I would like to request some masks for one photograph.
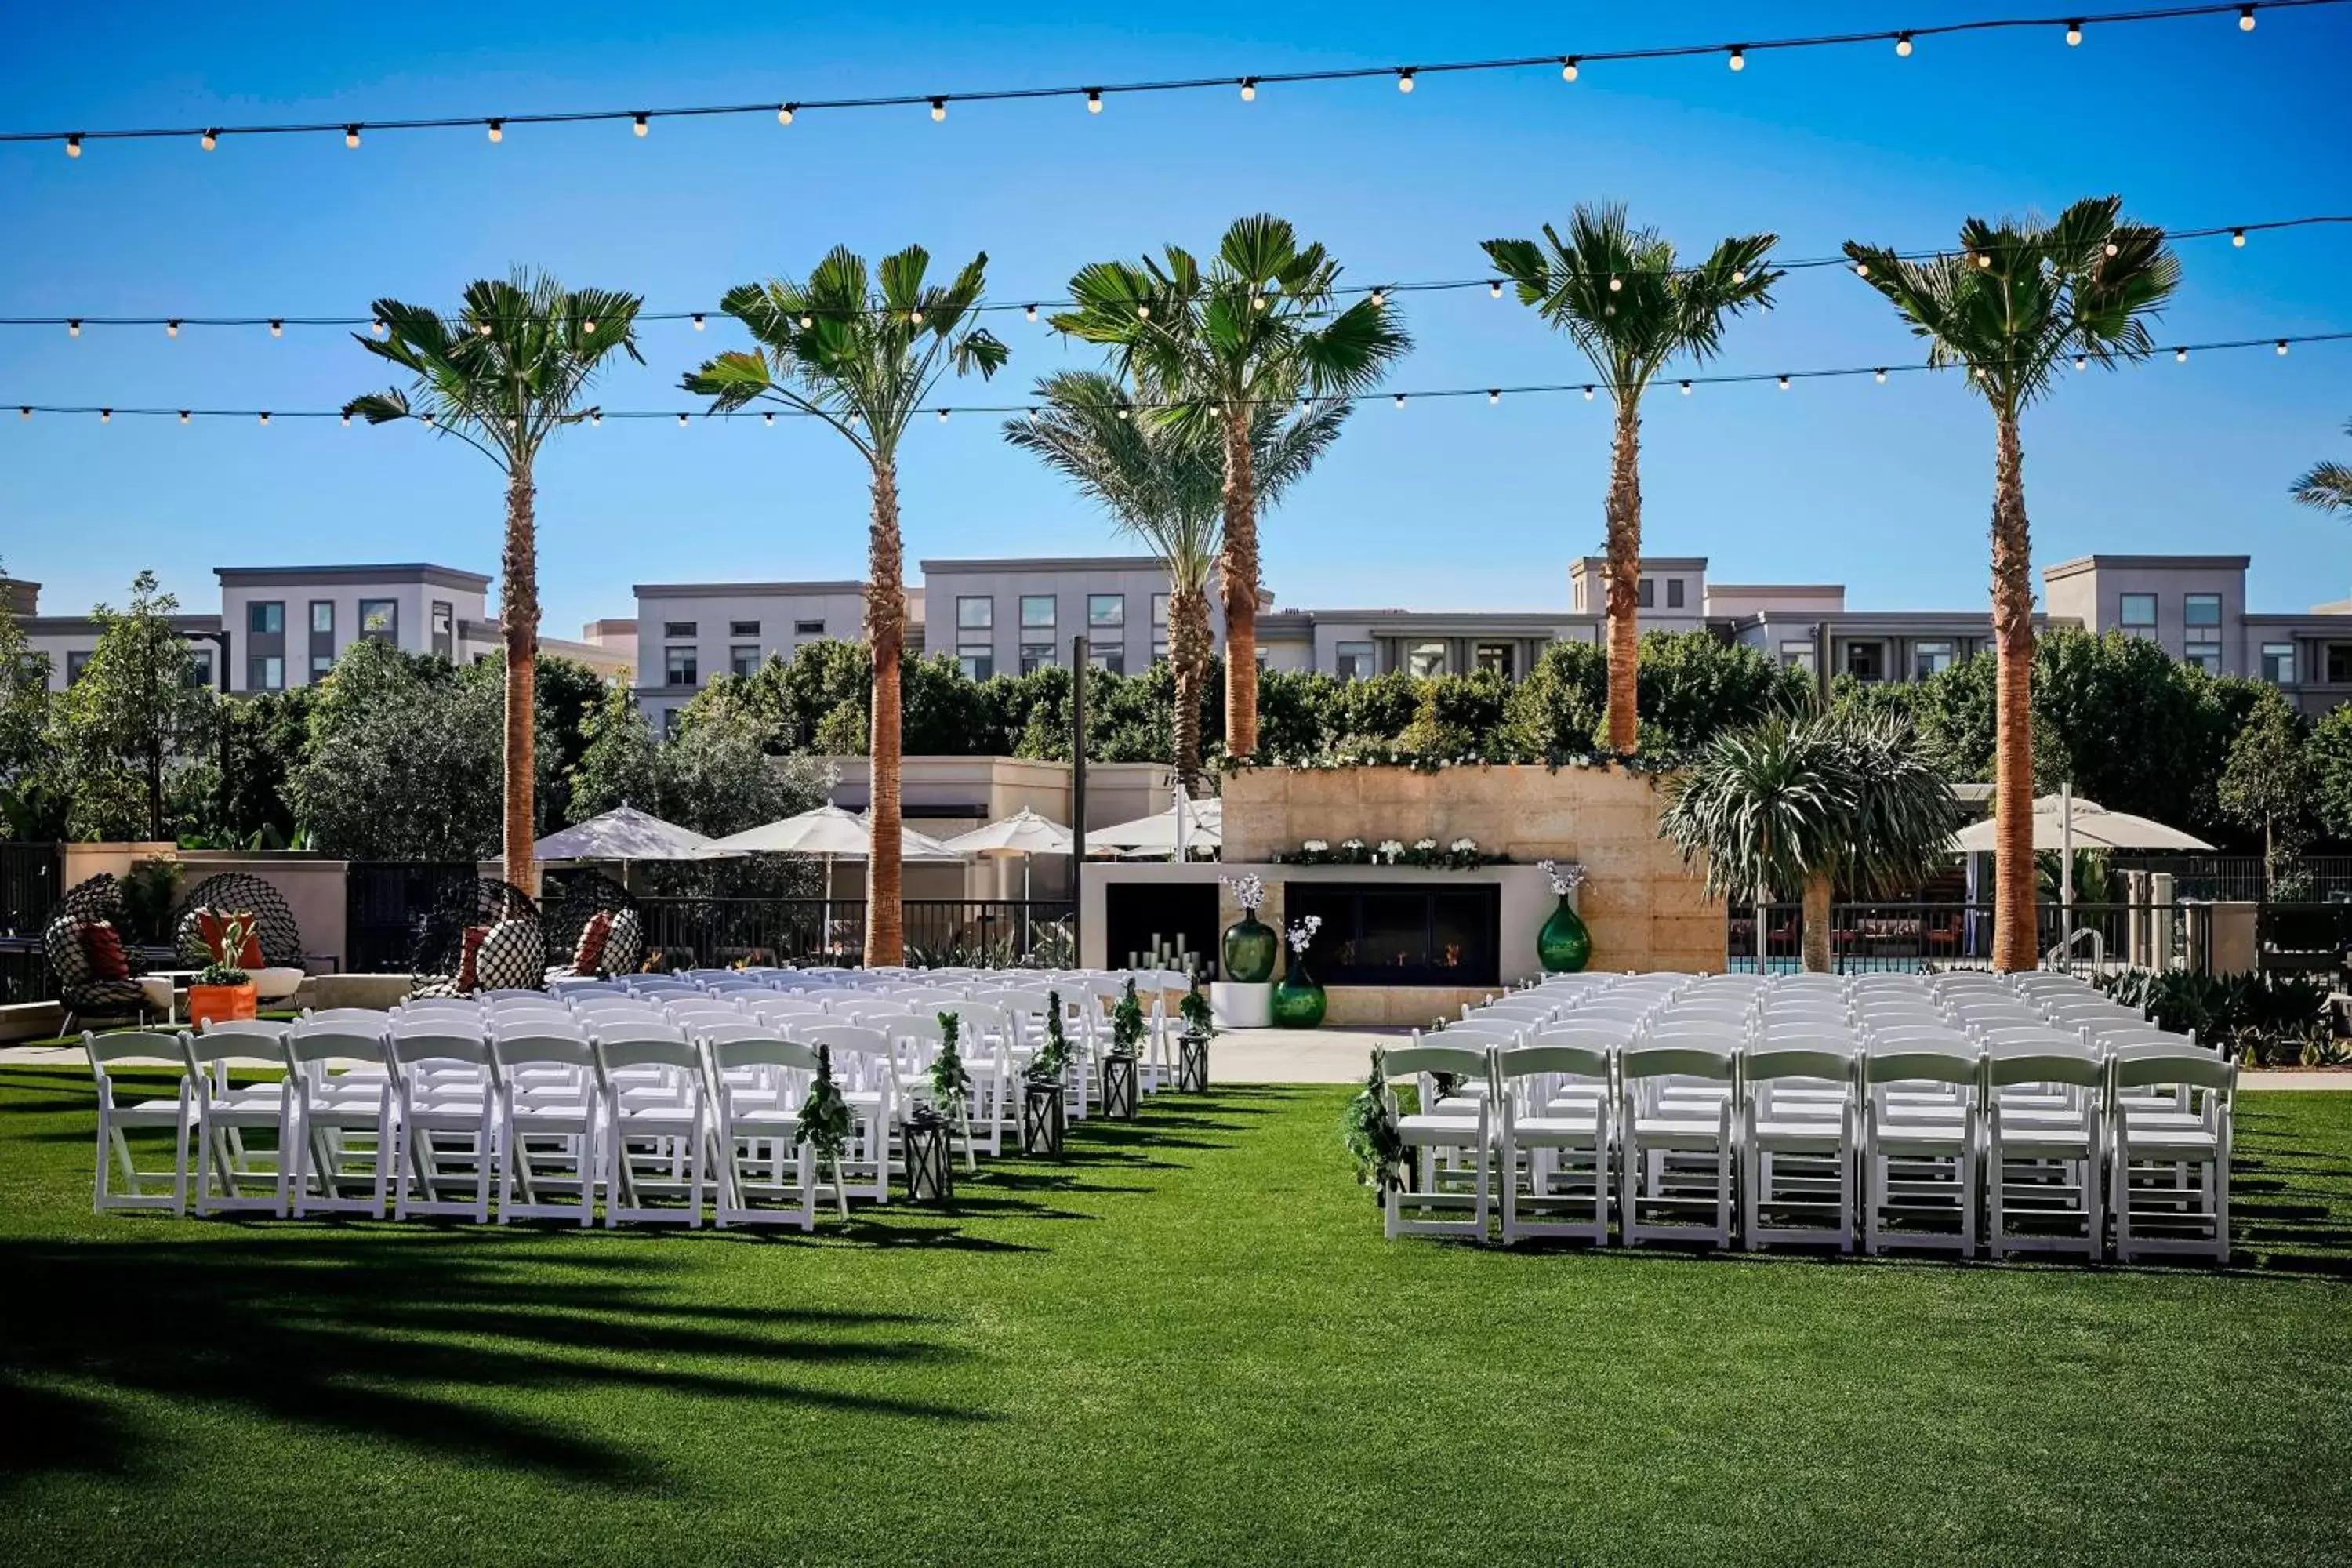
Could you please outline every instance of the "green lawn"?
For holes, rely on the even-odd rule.
[[[6,1068],[0,1094],[0,1560],[35,1562],[726,1563],[1761,1561],[2320,1562],[2352,1560],[2352,1095],[2249,1095],[2241,1101],[2240,1261],[2231,1271],[1528,1252],[1383,1240],[1334,1136],[1343,1089],[1243,1089],[1150,1101],[1138,1128],[1081,1127],[1066,1166],[996,1163],[950,1217],[900,1209],[807,1237],[91,1216],[87,1076]]]

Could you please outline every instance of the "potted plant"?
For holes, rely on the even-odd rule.
[[[1045,1016],[1045,1040],[1024,1068],[1022,1138],[1024,1152],[1061,1157],[1066,1124],[1066,1095],[1071,1053],[1062,1017],[1062,1004],[1057,991],[1048,991]]]
[[[1319,916],[1310,914],[1287,927],[1286,937],[1292,954],[1285,973],[1273,989],[1271,1014],[1275,1026],[1288,1028],[1316,1028],[1324,1021],[1328,999],[1323,987],[1312,978],[1306,966],[1306,954],[1322,923]]]
[[[1129,975],[1112,1011],[1112,1044],[1102,1061],[1102,1100],[1105,1115],[1132,1120],[1139,1113],[1138,1051],[1146,1026],[1135,979]]]
[[[1590,932],[1570,899],[1587,876],[1586,868],[1579,862],[1559,863],[1546,858],[1537,868],[1547,874],[1559,904],[1538,934],[1538,960],[1546,972],[1555,973],[1581,972],[1591,960],[1591,941]]]
[[[215,957],[192,980],[187,996],[191,1022],[199,1029],[215,1021],[253,1020],[257,1012],[257,990],[249,974],[236,964],[235,956],[242,952],[252,927],[251,916],[225,914],[220,921],[220,936]]]
[[[1272,979],[1278,947],[1276,932],[1256,918],[1265,898],[1264,880],[1255,874],[1219,879],[1233,889],[1244,916],[1223,934],[1223,959],[1227,980],[1245,984],[1263,984]]]
[[[1183,1026],[1180,1043],[1179,1089],[1188,1092],[1205,1092],[1209,1086],[1209,1042],[1216,1032],[1212,1008],[1195,979],[1181,1000],[1180,1010]]]

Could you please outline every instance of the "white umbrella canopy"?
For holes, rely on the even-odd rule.
[[[704,836],[625,805],[544,837],[534,846],[535,858],[541,862],[597,861],[676,861],[699,858],[713,841]]]
[[[1075,845],[1070,830],[1026,808],[1013,816],[942,841],[945,847],[954,852],[982,855],[1071,854]]]
[[[2113,811],[2084,798],[2053,795],[2036,798],[2032,816],[2032,848],[2055,851],[2089,848],[2210,851],[2214,847],[2189,834],[2138,816]],[[1990,819],[1970,825],[1954,834],[1949,846],[1953,853],[1990,853],[1996,849],[1996,824]]]
[[[830,858],[866,858],[871,848],[871,824],[866,817],[829,804],[798,815],[709,842],[701,853],[706,856],[732,856],[754,854],[804,854]],[[901,824],[901,860],[955,861],[963,858],[936,839]]]
[[[1176,845],[1178,811],[1187,812],[1186,843],[1190,848],[1219,848],[1222,843],[1222,801],[1213,798],[1196,802],[1189,801],[1152,816],[1087,833],[1089,851],[1097,847],[1133,852],[1171,854]]]

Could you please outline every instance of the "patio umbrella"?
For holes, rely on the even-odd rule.
[[[2073,941],[2074,853],[2077,847],[2209,851],[2214,847],[2193,836],[2149,819],[2108,809],[2094,802],[2074,796],[2070,783],[2054,795],[2035,798],[2032,817],[2032,847],[2036,851],[2053,850],[2060,854],[2062,917],[2063,923],[2061,952],[2070,948]],[[1955,853],[1990,853],[1996,847],[1996,824],[1990,819],[1970,825],[1953,835],[1950,847]]]
[[[953,852],[991,857],[1019,855],[1024,865],[1024,905],[1030,901],[1030,860],[1034,854],[1070,855],[1075,845],[1070,830],[1024,807],[1013,816],[945,840],[942,847]]]
[[[871,850],[871,825],[869,819],[828,803],[813,810],[709,842],[700,852],[705,858],[760,854],[803,854],[819,857],[824,866],[824,886],[823,913],[829,941],[832,864],[835,858],[867,859]],[[962,857],[930,837],[901,825],[901,861],[961,861]]]
[[[637,861],[676,861],[700,858],[712,841],[701,835],[625,805],[540,839],[533,848],[540,862],[617,861],[625,868]]]
[[[1222,802],[1213,798],[1196,802],[1182,798],[1167,811],[1102,829],[1088,830],[1089,851],[1097,847],[1130,852],[1172,854],[1178,844],[1179,813],[1183,813],[1183,838],[1187,848],[1220,848],[1222,844]]]

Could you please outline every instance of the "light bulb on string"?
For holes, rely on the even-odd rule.
[[[100,411],[101,425],[110,424],[112,412],[110,408],[103,408]]]
[[[2078,47],[2083,40],[2083,23],[2079,20],[2069,20],[2066,26],[2064,40],[2068,47]]]
[[[1895,51],[1898,58],[1909,58],[1914,50],[1913,34],[1906,31],[1898,34],[1895,45]]]
[[[948,423],[951,410],[946,407],[941,407],[936,411],[938,421],[942,424]]]
[[[583,330],[585,334],[593,335],[597,331],[597,322],[593,317],[587,317],[583,320]]]
[[[2255,6],[2249,5],[2241,7],[2238,22],[2239,31],[2249,33],[2256,29]]]
[[[814,325],[814,318],[812,312],[803,310],[799,318],[799,325],[803,330],[813,330]]]
[[[930,117],[935,122],[943,121],[947,116],[947,106],[944,98],[935,98],[930,100],[929,110]]]
[[[1025,409],[1027,422],[1033,426],[1036,424],[1038,416],[1038,409],[1033,405]]]
[[[178,320],[172,320],[166,322],[167,337],[175,339],[179,336],[181,323]]]
[[[1100,89],[1089,89],[1087,93],[1087,108],[1089,114],[1098,115],[1102,112],[1103,103]]]
[[[1136,313],[1139,320],[1149,320],[1150,315],[1150,310],[1148,303],[1139,303],[1136,309]]]
[[[1732,280],[1736,286],[1745,283],[1747,276],[1746,269],[1742,268],[1735,268],[1732,276]]]
[[[1498,404],[1500,395],[1499,389],[1493,389],[1489,388],[1487,398],[1490,405]]]
[[[21,420],[29,421],[32,416],[32,409],[28,406],[20,406],[19,412]]]
[[[589,420],[593,427],[601,427],[602,418],[601,410],[592,410],[589,416]]]
[[[2289,343],[2285,339],[2280,339],[2275,345],[2275,352],[2278,356],[2284,357],[2289,353]]]
[[[1623,286],[1622,278],[1612,275],[1608,280],[1608,289],[1612,293],[1621,291]]]
[[[421,421],[427,427],[435,427],[437,422],[436,416],[432,413],[428,412],[421,416]]]
[[[65,149],[68,158],[79,159],[82,153],[82,136],[79,132],[67,136]]]
[[[1376,287],[1370,291],[1369,299],[1371,304],[1376,308],[1385,307],[1386,300],[1386,293],[1381,288]]]
[[[1584,400],[1589,402],[1593,400],[1595,395],[1595,388],[1590,384],[1586,384],[1581,389],[1581,394]]]
[[[1397,89],[1402,93],[1410,94],[1414,89],[1415,68],[1408,68],[1398,71]]]
[[[1122,405],[1116,410],[1116,417],[1122,422],[1129,420],[1131,412],[1129,406]]]
[[[1877,384],[1884,384],[1887,380],[1887,371],[1884,368],[1877,368],[1874,374],[1874,379]]]
[[[634,116],[633,132],[635,137],[644,138],[649,134],[649,117],[645,113],[638,113]]]
[[[772,428],[774,424],[774,416],[772,412],[764,412],[762,416],[763,425]]]
[[[679,427],[683,428],[688,425],[688,416],[686,413],[682,412],[677,416],[677,421]]]
[[[1263,311],[1267,306],[1267,296],[1262,292],[1253,294],[1252,300],[1252,308],[1254,311]]]
[[[1690,395],[1693,384],[1690,380],[1684,380],[1679,383],[1681,393],[1685,395]]]
[[[2079,372],[2086,372],[2089,361],[2087,355],[2078,354],[2074,360],[2074,368]]]
[[[492,324],[487,321],[483,321],[478,323],[477,330],[478,336],[487,338],[492,335]]]
[[[2111,259],[2119,254],[2119,247],[2118,243],[2111,239],[2104,246],[2104,254]]]
[[[2184,345],[2176,349],[2174,357],[2177,363],[2186,363],[2189,357],[2189,350]]]
[[[357,149],[362,145],[361,128],[357,123],[345,126],[344,138],[347,148]]]
[[[266,428],[269,426],[270,415],[268,411],[260,411],[258,415],[258,423],[261,427]]]
[[[706,329],[705,317],[701,312],[693,313],[690,319],[692,329],[697,331],[702,331]]]
[[[923,312],[919,309],[909,310],[908,319],[910,324],[919,326],[924,319]]]
[[[381,318],[372,321],[372,331],[376,337],[381,338],[384,336],[387,331],[386,324]]]
[[[177,416],[178,423],[184,427],[190,424],[191,415],[189,410],[183,409],[178,412]]]
[[[68,326],[69,337],[78,338],[81,335],[82,324],[79,319],[68,320]]]
[[[269,321],[268,325],[270,335],[274,339],[282,337],[284,324],[282,320],[274,319]]]
[[[1869,275],[1869,268],[1866,262],[1857,262],[1854,267],[1855,276],[1866,279]]]
[[[780,126],[788,127],[793,122],[795,105],[787,103],[780,106],[777,114],[777,120]]]
[[[494,145],[503,142],[503,125],[501,120],[492,119],[488,121],[487,130],[487,140]]]
[[[1735,46],[1730,48],[1727,64],[1730,70],[1737,72],[1744,70],[1746,62],[1743,47]]]
[[[1778,376],[1778,385],[1780,390],[1785,392],[1790,389],[1791,384],[1791,378],[1786,374]]]
[[[1561,76],[1564,82],[1573,83],[1579,79],[1580,57],[1570,56],[1563,59],[1561,68]]]
[[[2232,229],[2231,236],[2231,243],[2233,247],[2243,248],[2246,243],[2246,231],[2242,228]]]
[[[1406,394],[1399,393],[1394,395],[1394,405],[1399,409],[1402,409],[1406,403]]]
[[[209,152],[216,149],[218,133],[215,129],[206,129],[200,137],[200,145],[203,151]]]
[[[1979,254],[1976,258],[1977,264],[1980,269],[1990,269],[1993,264],[1993,258],[1990,252]]]
[[[1239,85],[1239,96],[1242,101],[1248,102],[1255,101],[1257,94],[1257,85],[1255,78],[1244,78]]]
[[[342,427],[348,428],[352,423],[350,414],[347,412],[341,414],[340,422]]]
[[[1489,281],[1488,291],[1491,299],[1499,300],[1503,297],[1503,283],[1498,279]]]
[[[1034,323],[1038,319],[1038,307],[1033,303],[1024,307],[1024,317],[1027,321]]]

